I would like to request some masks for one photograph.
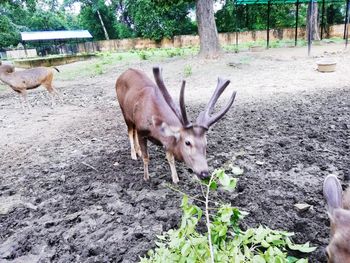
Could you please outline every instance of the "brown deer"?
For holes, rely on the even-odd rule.
[[[52,84],[54,73],[53,69],[48,67],[39,67],[25,70],[21,71],[15,71],[13,66],[9,65],[0,65],[0,80],[11,87],[12,89],[20,95],[20,98],[22,110],[24,113],[24,108],[23,101],[27,105],[29,112],[31,108],[28,102],[27,97],[27,90],[36,88],[42,85],[47,89],[51,96],[51,108],[54,104],[54,94],[59,98],[60,102],[63,102],[57,91]],[[57,71],[59,72],[58,68],[52,67]]]
[[[226,106],[219,112],[212,116],[210,116],[218,99],[230,82],[229,80],[218,79],[218,83],[215,91],[204,111],[200,113],[194,125],[188,121],[185,106],[184,97],[185,81],[183,81],[180,93],[180,110],[174,102],[164,84],[160,67],[154,67],[153,72],[156,84],[148,78],[146,74],[141,71],[134,69],[129,69],[125,72],[117,79],[116,86],[117,97],[127,126],[131,149],[131,158],[137,160],[136,154],[142,157],[144,165],[144,180],[149,180],[149,175],[148,168],[149,158],[147,147],[147,140],[159,145],[163,145],[166,151],[166,158],[169,163],[173,182],[178,183],[178,177],[175,166],[175,159],[185,162],[190,169],[201,179],[209,177],[207,160],[206,159],[206,133],[211,125],[212,125],[225,115],[234,102],[236,92],[233,93]]]
[[[343,193],[341,185],[339,181],[335,175],[329,175],[324,179],[323,190],[324,196],[326,200],[327,204],[327,208],[330,219],[331,233],[331,237],[330,242],[326,250],[327,257],[329,263],[350,263],[350,186],[344,194]]]

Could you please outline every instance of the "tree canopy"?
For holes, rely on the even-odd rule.
[[[0,0],[0,47],[16,46],[20,41],[20,31],[88,29],[96,40],[141,37],[149,38],[158,41],[165,37],[170,38],[176,35],[185,34],[197,34],[199,17],[196,18],[196,5],[200,1],[190,0],[170,1],[152,0],[64,0],[63,2],[55,0]],[[233,0],[226,0],[215,14],[215,22],[218,32],[229,32],[249,30],[261,30],[266,29],[267,11],[267,6],[261,5],[242,5],[234,6]],[[284,5],[272,5],[270,28],[294,27],[295,23],[295,5],[291,4]],[[326,27],[336,23],[343,23],[344,11],[344,4],[338,3],[336,4],[326,4]],[[305,26],[307,6],[302,3],[299,14],[301,26]],[[218,4],[224,2],[217,0]]]

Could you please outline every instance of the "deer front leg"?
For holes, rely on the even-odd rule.
[[[143,137],[138,134],[137,137],[138,137],[139,145],[141,150],[144,167],[144,180],[147,181],[149,180],[149,172],[148,170],[149,158],[147,146],[147,138]]]
[[[173,183],[176,184],[180,181],[179,180],[175,166],[175,160],[174,156],[170,151],[166,151],[166,158],[170,166],[172,179]]]
[[[131,157],[133,160],[137,160],[136,151],[135,152],[134,137],[134,130],[136,130],[132,127],[128,127],[128,134],[130,143],[131,151]]]
[[[23,113],[25,112],[24,104],[26,104],[27,108],[28,108],[28,112],[31,113],[31,106],[29,102],[28,103],[27,94],[27,90],[23,89],[25,90],[21,90],[20,93],[20,97],[21,105]]]

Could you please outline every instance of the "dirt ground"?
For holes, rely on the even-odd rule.
[[[158,64],[162,66],[165,81],[172,94],[177,98],[186,65],[192,69],[192,75],[187,78],[186,100],[189,113],[194,118],[209,99],[215,87],[217,77],[221,76],[232,80],[228,90],[237,90],[236,102],[225,118],[215,125],[208,133],[208,156],[210,171],[231,164],[244,168],[244,173],[239,179],[237,191],[230,195],[219,192],[220,198],[250,213],[243,222],[243,226],[256,226],[263,224],[276,229],[285,229],[296,233],[295,242],[309,242],[319,248],[310,255],[310,262],[326,262],[323,250],[328,242],[329,224],[322,195],[322,183],[325,176],[331,173],[338,175],[345,188],[350,178],[350,55],[341,45],[315,46],[311,57],[306,57],[306,48],[272,49],[259,53],[242,52],[238,54],[228,53],[218,60],[212,61],[199,60],[193,57],[165,59],[161,61],[122,61],[103,75],[92,78],[78,76],[75,80],[56,80],[56,87],[63,95],[64,103],[51,110],[43,88],[30,91],[29,99],[33,106],[32,114],[21,114],[19,100],[9,88],[0,95],[0,262],[137,262],[139,256],[154,247],[155,235],[177,226],[181,215],[179,207],[182,196],[166,187],[171,181],[170,171],[162,148],[150,146],[150,183],[143,182],[143,162],[131,160],[125,124],[115,98],[114,84],[117,76],[129,67],[144,69],[150,76],[152,66]],[[182,163],[176,165],[180,176],[179,189],[193,195],[199,194],[200,190],[192,175]],[[321,73],[316,71],[316,61],[322,57],[331,58],[338,62],[336,73]],[[306,203],[312,206],[309,211],[299,212],[292,206],[297,203]],[[62,74],[83,62],[58,67]],[[230,94],[226,91],[223,102]]]

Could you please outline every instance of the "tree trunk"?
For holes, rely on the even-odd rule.
[[[97,13],[102,27],[103,29],[106,40],[109,40],[109,36],[106,29],[100,13],[98,9],[97,8]]]
[[[310,22],[310,29],[309,26],[309,22],[307,25],[307,31],[310,30],[312,30],[312,40],[320,40],[319,29],[318,9],[318,4],[317,2],[313,2],[312,14],[310,14],[311,8],[310,3],[308,6],[308,11]]]
[[[200,40],[200,51],[199,55],[206,58],[217,58],[220,54],[221,50],[214,16],[213,1],[211,0],[196,0],[196,15],[198,27],[198,31]]]

